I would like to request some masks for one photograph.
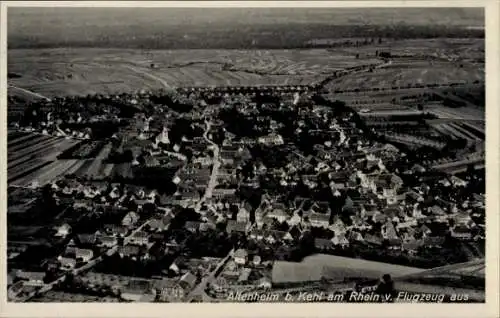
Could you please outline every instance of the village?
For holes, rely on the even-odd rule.
[[[9,240],[9,298],[15,301],[55,299],[69,301],[99,297],[108,301],[155,301],[160,302],[225,301],[230,293],[278,290],[300,290],[311,281],[318,281],[310,272],[286,275],[282,263],[294,263],[317,253],[429,269],[484,257],[485,224],[484,174],[471,168],[465,173],[447,174],[423,163],[416,150],[400,147],[369,132],[360,116],[342,102],[325,100],[311,87],[291,87],[285,91],[272,86],[259,93],[259,89],[185,89],[157,95],[145,91],[134,95],[86,97],[95,105],[108,104],[107,108],[81,106],[83,101],[58,99],[42,102],[37,114],[27,114],[14,124],[13,140],[35,134],[52,136],[74,141],[54,162],[72,161],[64,169],[54,168],[44,175],[16,184],[9,188],[9,220],[13,228],[33,226],[37,230],[29,235],[35,243],[24,243],[22,238]]]

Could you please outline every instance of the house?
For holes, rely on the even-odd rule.
[[[274,233],[270,231],[266,231],[268,232],[265,232],[264,240],[269,244],[274,244],[279,241],[279,237]]]
[[[137,245],[133,245],[130,244],[120,247],[118,252],[121,258],[128,257],[126,258],[131,258],[133,259],[139,257],[141,254],[141,247]]]
[[[24,281],[24,285],[33,286],[43,286],[44,284],[44,279],[47,273],[43,272],[27,271],[22,270],[18,270],[16,273],[15,277]]]
[[[283,231],[272,230],[270,231],[268,236],[270,235],[277,241],[284,241],[289,242],[293,241],[293,237],[287,232]]]
[[[71,227],[69,224],[65,223],[66,224],[63,224],[56,229],[57,231],[58,232],[54,235],[57,237],[65,237],[71,233]]]
[[[196,277],[195,275],[190,272],[186,272],[181,278],[179,282],[179,286],[184,289],[185,293],[186,292],[190,290],[195,287],[197,278]]]
[[[266,216],[274,219],[281,223],[284,222],[289,219],[290,216],[288,214],[285,210],[286,209],[284,205],[285,204],[276,204],[267,214]]]
[[[302,221],[302,217],[300,217],[298,213],[295,213],[286,221],[289,226],[294,226],[299,225]]]
[[[350,233],[348,235],[348,240],[351,241],[355,241],[359,242],[364,241],[363,235],[359,232],[357,231],[350,231]]]
[[[185,267],[185,259],[181,256],[179,257],[178,257],[173,261],[169,267],[169,270],[177,274],[180,272],[181,268]]]
[[[302,234],[301,228],[300,230],[298,226],[293,226],[289,229],[288,234],[294,239],[292,240],[298,241],[300,238]]]
[[[139,232],[134,233],[130,239],[129,243],[134,244],[141,245],[145,245],[149,243],[149,239],[150,235],[148,233],[141,231],[137,231]]]
[[[239,277],[238,278],[238,283],[243,283],[248,281],[251,271],[252,271],[251,268],[243,268],[240,273]]]
[[[9,272],[7,276],[7,286],[9,286],[13,284],[15,276],[15,273]]]
[[[195,221],[187,221],[185,224],[184,228],[192,233],[195,233],[199,231],[200,229],[201,222]]]
[[[383,238],[387,240],[391,240],[398,239],[397,231],[392,223],[392,222],[387,221],[384,225],[382,225],[381,233]]]
[[[379,213],[378,208],[376,204],[363,204],[361,207],[361,209],[360,214],[362,218],[371,219],[378,211]]]
[[[431,228],[430,230],[429,227],[424,224],[425,225],[423,225],[419,228],[419,232],[421,233],[424,238],[432,234]]]
[[[371,234],[366,234],[364,237],[364,241],[370,244],[375,245],[381,246],[383,242],[382,243],[382,239],[380,236],[376,236]]]
[[[173,204],[174,198],[172,195],[161,194],[160,197],[158,204],[159,206],[166,207],[170,206]]]
[[[406,252],[410,255],[414,255],[417,254],[419,248],[423,243],[423,241],[419,241],[413,240],[415,241],[407,242],[402,244],[402,250]]]
[[[394,202],[398,191],[403,184],[403,182],[401,178],[394,174],[383,174],[377,176],[374,181],[374,185],[376,192],[381,194],[389,202]]]
[[[77,260],[79,259],[84,262],[88,262],[93,258],[94,254],[92,250],[90,249],[83,249],[77,248],[75,251],[75,257]]]
[[[293,236],[288,232],[284,232],[280,231],[281,240],[285,241],[283,242],[287,242],[289,243],[294,241],[295,240],[294,236]]]
[[[98,245],[98,246],[111,248],[118,244],[117,238],[113,236],[100,236],[98,239],[99,244]]]
[[[124,237],[128,234],[129,230],[127,227],[122,226],[114,224],[107,224],[103,226],[103,228],[106,233],[107,234],[111,236],[118,237]]]
[[[336,234],[345,234],[347,231],[346,227],[343,221],[339,218],[337,218],[328,228]]]
[[[472,228],[475,224],[471,217],[469,213],[465,212],[457,212],[453,217],[455,224],[460,225],[464,225],[470,228],[471,226]]]
[[[431,248],[437,248],[442,247],[442,246],[445,242],[445,238],[440,236],[430,236],[428,237],[424,237],[423,242],[423,246]]]
[[[411,191],[406,192],[405,197],[406,200],[411,203],[422,202],[424,201],[424,197],[420,194],[415,191],[411,190]]]
[[[264,230],[255,228],[250,231],[249,236],[251,239],[259,241],[263,240],[266,236],[266,232]]]
[[[312,226],[317,227],[319,227],[328,228],[329,224],[329,220],[330,216],[326,214],[316,213],[315,214],[314,212],[309,215],[309,220]]]
[[[405,222],[401,222],[396,225],[396,229],[399,231],[405,229],[413,228],[417,226],[418,224],[417,220],[415,219],[413,219]]]
[[[135,225],[139,220],[140,219],[138,214],[136,212],[130,211],[132,212],[127,213],[125,217],[124,217],[122,221],[122,225],[126,227],[131,227]]]
[[[193,159],[193,163],[196,165],[200,165],[202,167],[208,167],[212,163],[212,159],[208,156],[201,156],[203,157],[198,157]]]
[[[71,270],[75,268],[76,264],[76,259],[72,258],[59,256],[58,259],[62,269],[65,270]]]
[[[331,240],[331,241],[335,246],[339,246],[342,248],[346,248],[348,247],[350,243],[346,236],[342,234],[338,234],[340,235],[335,235]]]
[[[319,201],[313,203],[310,209],[312,213],[313,212],[318,213],[325,214],[329,215],[331,211],[330,208],[329,202],[323,201]]]
[[[237,215],[237,222],[244,223],[248,223],[250,220],[250,213],[251,213],[253,209],[251,205],[246,201],[245,201],[240,208]]]
[[[120,191],[117,187],[113,187],[113,188],[108,195],[110,198],[114,200],[119,198],[121,196]]]
[[[407,228],[409,229],[405,229],[402,233],[402,239],[404,243],[411,242],[415,240],[415,233],[416,231],[412,228]]]
[[[253,258],[252,262],[254,266],[257,266],[261,264],[261,257],[259,255],[255,255]]]
[[[214,292],[219,293],[224,293],[226,292],[228,288],[228,284],[226,279],[223,277],[221,276],[217,278],[212,282],[211,282],[210,286]]]
[[[391,238],[387,240],[388,248],[394,250],[400,250],[402,246],[403,242],[400,238],[394,237],[396,238]]]
[[[271,133],[270,135],[264,136],[258,138],[258,143],[264,144],[269,146],[272,145],[283,145],[284,142],[282,136],[278,134],[275,133]]]
[[[152,232],[161,232],[165,231],[169,228],[171,221],[173,217],[171,213],[167,213],[167,214],[163,216],[160,218],[155,218],[151,220],[148,224],[149,227]]]
[[[451,176],[450,179],[452,185],[456,187],[466,187],[468,183],[468,182],[461,179],[455,176]]]
[[[75,240],[79,245],[93,245],[96,243],[97,237],[95,233],[93,234],[77,234]]]
[[[424,173],[426,171],[425,167],[422,166],[418,164],[415,164],[411,169],[412,172],[415,173]]]
[[[246,232],[247,224],[238,222],[233,220],[229,220],[226,226],[226,230],[227,234],[230,234],[234,232],[239,233],[244,233]]]
[[[446,215],[446,212],[440,207],[436,205],[433,206],[429,208],[429,213],[430,213],[435,216],[441,216]]]
[[[226,198],[226,199],[230,197],[234,197],[236,192],[236,189],[215,188],[212,192],[212,196],[217,199],[222,199]]]
[[[258,289],[270,289],[272,287],[272,283],[270,279],[266,277],[263,277],[259,279],[256,284]]]
[[[377,210],[377,212],[376,210],[372,216],[372,222],[377,223],[382,223],[386,222],[387,218],[387,216],[383,213]]]
[[[216,230],[216,225],[214,223],[210,222],[206,222],[204,223],[200,223],[199,227],[199,231],[204,232],[212,230]]]
[[[239,249],[235,251],[233,256],[234,260],[235,263],[239,265],[244,265],[247,263],[248,259],[248,252],[244,249]]]
[[[179,285],[179,281],[175,279],[163,278],[165,279],[160,280],[155,283],[155,289],[157,290],[158,298],[160,302],[180,302],[185,297],[186,293],[184,289]]]
[[[451,236],[457,239],[462,240],[471,240],[472,238],[472,234],[469,228],[465,225],[455,225],[451,230],[450,232]]]
[[[327,239],[319,238],[315,238],[314,243],[315,248],[320,251],[325,251],[330,250],[334,248],[334,245],[332,241]]]
[[[390,205],[383,209],[383,211],[384,215],[391,220],[393,220],[395,217],[400,218],[398,217],[403,217],[404,215],[400,206],[394,205]]]
[[[208,223],[216,224],[218,219],[218,215],[215,214],[212,210],[209,210],[203,215],[202,219]]]
[[[129,282],[123,289],[120,295],[121,298],[128,301],[137,302],[152,302],[156,297],[156,291],[152,282],[152,281],[146,279],[132,278]]]

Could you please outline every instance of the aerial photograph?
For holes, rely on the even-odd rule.
[[[310,303],[485,303],[485,13],[483,8],[285,8],[61,7],[9,7],[7,14],[7,167],[7,206],[6,287],[8,302],[191,303]]]

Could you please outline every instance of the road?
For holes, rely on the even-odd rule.
[[[221,165],[219,156],[220,154],[220,150],[218,145],[208,138],[208,134],[212,124],[208,121],[206,121],[206,129],[203,137],[212,145],[214,154],[213,155],[213,166],[212,171],[208,185],[202,198],[198,202],[195,207],[195,212],[199,212],[203,203],[207,200],[206,199],[211,197],[213,190],[217,184],[218,171]]]
[[[23,93],[31,96],[37,98],[42,99],[46,99],[44,100],[50,101],[51,99],[38,93],[33,92],[26,89],[22,88],[12,85],[9,84],[8,87],[12,89],[21,91]]]
[[[139,73],[150,78],[159,82],[166,88],[169,89],[173,89],[165,80],[153,74],[137,68],[133,66],[129,65],[125,65],[123,66],[137,73]]]
[[[217,276],[217,272],[224,266],[226,265],[233,255],[235,249],[232,249],[227,256],[222,259],[217,265],[214,270],[211,271],[207,276],[203,277],[201,281],[186,297],[185,302],[191,302],[196,296],[201,295],[205,299],[212,298],[205,294],[205,290],[210,282],[214,280]]]
[[[214,298],[209,296],[205,291],[208,286],[210,282],[217,278],[219,270],[224,267],[231,258],[232,258],[235,251],[233,247],[226,257],[224,257],[210,273],[202,279],[202,281],[186,296],[185,302],[189,302],[193,301],[196,296],[201,296],[204,302],[215,302],[213,301],[219,302],[220,300]],[[246,235],[251,231],[255,224],[246,229]]]
[[[337,75],[330,76],[325,79],[324,79],[318,83],[320,88],[324,87],[329,83],[336,80],[349,75],[353,75],[353,74],[366,72],[371,69],[378,69],[386,67],[391,65],[392,61],[390,60],[386,62],[381,64],[375,65],[365,65],[363,66],[359,69],[346,69],[342,70],[340,74],[335,74]]]

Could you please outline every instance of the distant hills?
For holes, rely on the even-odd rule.
[[[8,48],[65,47],[100,47],[182,49],[211,48],[231,49],[246,48],[301,48],[312,38],[335,38],[358,37],[376,38],[380,37],[403,38],[468,37],[484,37],[484,13],[482,9],[460,8],[320,8],[231,9],[225,8],[184,9],[171,8],[8,8]]]

